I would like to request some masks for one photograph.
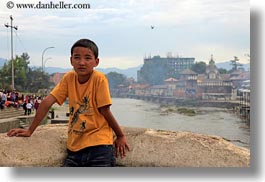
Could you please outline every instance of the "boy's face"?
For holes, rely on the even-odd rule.
[[[70,61],[71,59],[71,64],[78,75],[78,76],[85,77],[90,76],[93,71],[94,67],[98,66],[99,60],[98,58],[96,59],[93,53],[89,48],[81,47],[76,47],[73,49],[73,53],[71,56]]]

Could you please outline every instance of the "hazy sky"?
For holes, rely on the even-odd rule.
[[[249,0],[92,0],[86,1],[74,0],[65,0],[64,3],[85,3],[90,4],[90,9],[20,9],[16,8],[16,4],[23,3],[50,3],[50,1],[38,0],[13,0],[14,8],[8,10],[7,5],[8,0],[1,0],[0,5],[0,58],[10,59],[10,28],[6,28],[3,24],[10,23],[10,15],[14,17],[13,25],[18,26],[18,30],[14,32],[14,54],[21,55],[23,51],[28,53],[30,57],[30,64],[36,66],[41,66],[42,58],[42,53],[45,48],[52,46],[56,48],[46,50],[43,60],[47,60],[45,66],[70,68],[71,66],[69,62],[70,48],[75,41],[81,38],[89,38],[95,41],[99,45],[100,68],[112,67],[125,68],[137,66],[143,63],[143,58],[150,55],[152,56],[159,55],[164,57],[170,52],[173,56],[190,57],[194,57],[196,61],[209,61],[212,53],[216,62],[222,62],[232,60],[235,56],[239,57],[241,63],[248,63],[246,55],[250,53],[250,9]],[[55,4],[60,2],[59,1],[51,1]],[[155,29],[150,29],[152,24]]]

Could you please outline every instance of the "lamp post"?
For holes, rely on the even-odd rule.
[[[43,71],[45,72],[45,66],[46,62],[50,59],[53,59],[50,57],[45,59],[43,67]]]
[[[13,29],[17,30],[18,29],[17,26],[13,26],[13,19],[12,14],[10,17],[11,25],[5,24],[5,27],[9,28],[10,26],[11,32],[11,64],[12,68],[11,66],[12,82],[12,90],[16,89],[15,88],[14,81],[14,67],[13,52]]]
[[[44,54],[46,51],[47,50],[52,48],[56,48],[54,47],[48,47],[44,49],[42,53],[42,72],[44,72],[44,61],[43,63]]]

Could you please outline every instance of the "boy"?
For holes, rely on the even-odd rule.
[[[105,75],[93,69],[99,64],[98,51],[98,47],[93,41],[86,39],[80,39],[72,47],[70,60],[74,70],[66,73],[60,82],[40,104],[35,117],[31,125],[28,129],[12,129],[6,134],[9,136],[16,136],[27,137],[31,136],[35,129],[54,103],[63,104],[68,96],[70,113],[68,128],[68,133],[67,148],[68,154],[63,166],[69,167],[78,166],[102,166],[109,167],[114,165],[115,158],[113,154],[113,129],[116,135],[116,140],[114,141],[116,152],[116,157],[120,156],[123,157],[126,155],[126,148],[129,152],[130,149],[125,136],[110,110],[111,100],[109,90],[108,81]]]

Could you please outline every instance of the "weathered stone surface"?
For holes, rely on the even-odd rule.
[[[0,166],[6,166],[10,167],[19,166],[30,166],[28,167],[37,166],[60,166],[66,154],[66,141],[67,135],[66,130],[66,126],[58,125],[43,125],[38,127],[31,137],[24,138],[22,137],[10,137],[6,136],[6,133],[0,134]]]
[[[167,131],[145,130],[134,132],[125,129],[127,132],[128,139],[132,149],[128,156],[122,160],[118,159],[118,163],[121,165],[130,166],[143,166],[176,167],[250,167],[250,153],[248,149],[242,148],[224,140],[221,137],[196,134],[188,132],[171,132]]]
[[[121,166],[133,166],[138,167],[142,166],[163,167],[250,167],[250,153],[248,149],[242,148],[224,140],[220,137],[203,135],[186,132],[179,132],[161,131],[138,128],[127,128],[123,128],[127,136],[128,141],[131,147],[131,151],[127,153],[126,157],[122,159],[118,158],[116,163]],[[12,137],[7,137],[5,133],[0,134],[0,166],[60,166],[62,163],[66,155],[66,150],[67,126],[64,124],[49,125],[39,126],[32,136],[28,138]]]

